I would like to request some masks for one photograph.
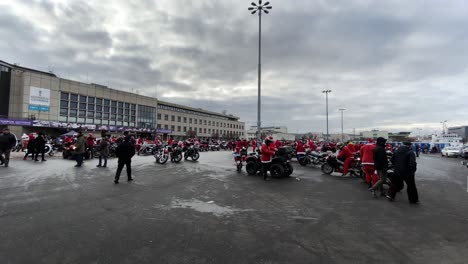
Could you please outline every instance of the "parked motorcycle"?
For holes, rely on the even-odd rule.
[[[141,147],[137,153],[137,155],[155,155],[156,152],[158,148],[159,147],[154,144],[150,144],[144,143]]]
[[[154,156],[155,156],[156,162],[160,164],[164,164],[168,161],[170,154],[172,151],[172,146],[166,146],[162,147],[156,152]]]
[[[199,159],[200,155],[198,150],[199,149],[194,146],[188,146],[184,152],[184,158],[186,161],[189,157],[193,160],[191,161],[197,161]]]
[[[212,151],[219,151],[220,149],[220,145],[218,143],[214,143],[209,145],[209,149]]]
[[[305,166],[309,164],[311,164],[315,166],[324,164],[328,155],[327,153],[320,153],[313,151],[307,151],[305,155],[297,155],[297,159],[299,163],[301,166]]]

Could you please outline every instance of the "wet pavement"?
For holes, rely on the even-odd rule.
[[[161,165],[155,164],[153,156],[135,157],[133,163],[134,182],[126,183],[124,170],[120,185],[112,184],[117,160],[109,160],[109,168],[96,168],[97,160],[86,161],[82,168],[73,168],[74,162],[54,157],[45,162],[22,161],[17,153],[8,168],[0,167],[0,263],[237,263],[466,263],[468,259],[468,201],[467,185],[468,169],[460,164],[460,160],[432,155],[421,155],[416,176],[421,205],[409,205],[405,191],[397,195],[397,201],[392,203],[383,198],[374,199],[358,179],[323,175],[318,168],[302,167],[295,163],[293,177],[265,182],[258,177],[236,172],[231,154],[222,151],[202,153],[200,161]]]

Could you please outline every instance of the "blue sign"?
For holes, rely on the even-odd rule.
[[[29,105],[29,110],[36,111],[50,112],[49,111],[49,106],[32,105],[31,105]]]

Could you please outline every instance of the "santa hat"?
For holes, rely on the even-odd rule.
[[[373,143],[375,141],[371,138],[368,138],[368,143]]]

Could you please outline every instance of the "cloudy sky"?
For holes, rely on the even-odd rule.
[[[271,14],[262,17],[263,44],[262,57],[263,78],[262,89],[263,125],[288,125],[290,132],[325,131],[325,96],[321,90],[329,89],[330,132],[339,133],[341,124],[339,108],[345,108],[345,131],[375,129],[418,131],[418,127],[428,134],[441,129],[440,121],[447,120],[449,126],[468,124],[468,5],[467,1],[379,0],[304,0],[286,1],[270,0],[273,7]],[[238,116],[249,125],[255,125],[257,104],[258,17],[247,12],[250,1],[232,0],[118,0],[107,1],[60,0],[0,0],[0,60],[46,71],[50,69],[63,78],[103,84],[116,89],[136,92],[168,101],[220,112],[224,110]]]

